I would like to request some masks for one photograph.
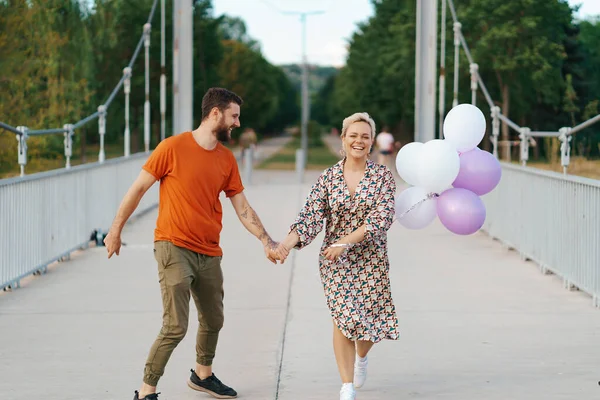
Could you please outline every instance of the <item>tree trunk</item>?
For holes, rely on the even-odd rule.
[[[481,144],[482,150],[489,151],[487,152],[492,152],[491,139],[491,134],[492,126],[491,119],[489,122],[486,118],[486,130]]]
[[[501,140],[507,142],[502,148],[503,158],[508,161],[510,161],[511,155],[511,147],[508,143],[509,137],[509,129],[508,125],[504,122],[502,122]],[[510,90],[508,85],[504,84],[502,87],[502,114],[508,118],[510,109]]]
[[[153,148],[152,145],[154,142],[154,149],[159,142],[160,142],[161,128],[161,123],[159,118],[158,122],[155,121],[152,125],[152,130],[154,133],[154,139],[153,143],[151,143],[150,148],[151,149]]]
[[[400,142],[402,146],[409,143],[414,141],[414,135],[412,131],[409,131],[404,120],[400,120],[397,125],[395,131],[396,129],[397,134],[394,134],[395,139]]]

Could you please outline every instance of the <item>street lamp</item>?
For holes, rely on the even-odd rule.
[[[302,109],[301,118],[301,137],[302,165],[301,169],[303,172],[306,166],[308,146],[307,128],[310,114],[310,110],[308,88],[308,69],[306,51],[306,17],[310,15],[315,15],[322,14],[326,11],[311,11],[305,12],[279,11],[283,14],[290,15],[299,15],[302,26],[302,77],[301,92],[302,100],[301,105]]]

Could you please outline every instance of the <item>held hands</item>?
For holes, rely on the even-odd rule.
[[[265,246],[265,252],[269,260],[275,263],[277,262],[274,260],[279,260],[283,264],[289,255],[291,250],[299,243],[300,239],[296,231],[292,229],[284,239],[282,242],[274,242],[269,239],[269,242]]]
[[[280,261],[282,265],[289,254],[289,250],[284,246],[280,243],[273,241],[269,239],[265,244],[264,247],[265,254],[268,260],[275,264]]]
[[[278,243],[278,245],[275,249],[275,254],[280,258],[278,258],[281,262],[281,264],[283,264],[289,255],[290,250],[287,246],[282,243]]]

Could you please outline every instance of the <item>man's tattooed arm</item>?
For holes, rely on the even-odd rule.
[[[253,208],[252,208],[243,194],[239,194],[231,198],[232,203],[240,220],[246,229],[260,240],[264,246],[268,246],[270,248],[275,248],[277,245],[266,231],[260,219]]]

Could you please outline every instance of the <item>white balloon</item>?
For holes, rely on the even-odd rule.
[[[450,110],[445,119],[443,125],[443,130],[444,138],[453,144],[458,152],[465,152],[471,150],[479,144],[485,135],[486,127],[486,121],[484,115],[479,108],[470,104],[460,104]]]
[[[407,183],[414,186],[418,186],[418,169],[421,150],[424,144],[420,142],[412,142],[402,147],[399,151],[396,158],[396,169],[401,178]]]
[[[451,186],[458,175],[460,167],[460,159],[455,147],[446,140],[435,139],[427,142],[423,145],[419,158],[418,177],[419,185],[428,191],[440,194]]]
[[[422,229],[429,225],[437,217],[437,198],[428,199],[427,198],[428,192],[422,187],[415,186],[407,188],[397,195],[395,202],[395,208],[396,216],[400,224],[409,229]],[[423,200],[427,199],[412,210],[408,211],[411,207]]]

